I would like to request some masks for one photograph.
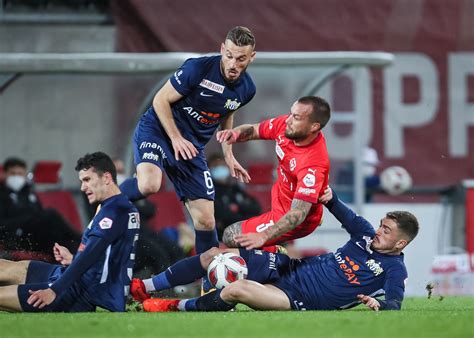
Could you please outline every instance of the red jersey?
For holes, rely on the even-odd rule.
[[[280,218],[291,209],[291,203],[294,198],[306,201],[313,204],[304,222],[298,228],[307,225],[315,227],[319,225],[321,221],[323,211],[323,207],[318,201],[319,196],[323,194],[325,189],[328,185],[328,180],[330,165],[325,139],[322,132],[309,144],[305,146],[296,146],[293,141],[285,137],[286,121],[288,115],[277,117],[260,123],[259,130],[259,135],[261,139],[271,139],[276,141],[275,148],[276,153],[279,164],[277,169],[278,173],[278,177],[277,181],[272,188],[272,212]]]

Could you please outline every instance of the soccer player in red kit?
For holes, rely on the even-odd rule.
[[[314,96],[307,96],[299,99],[293,104],[288,115],[270,119],[257,124],[247,124],[239,126],[233,129],[224,130],[217,132],[217,138],[220,143],[225,142],[229,144],[258,139],[275,140],[275,150],[279,164],[277,169],[279,178],[272,188],[272,206],[271,211],[255,217],[229,225],[225,230],[223,236],[223,242],[230,247],[244,247],[248,249],[267,247],[268,251],[273,251],[272,246],[294,239],[303,237],[314,231],[316,227],[320,225],[323,211],[318,199],[328,185],[328,177],[330,165],[325,139],[321,129],[326,125],[330,118],[330,106],[324,99]]]

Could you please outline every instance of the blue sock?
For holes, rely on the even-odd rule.
[[[213,247],[219,247],[219,245],[216,228],[210,231],[199,230],[195,230],[196,237],[195,241],[195,245],[196,253],[200,254],[204,252]]]
[[[198,279],[203,277],[206,273],[206,270],[202,268],[200,261],[200,255],[195,256],[183,259],[177,262],[171,266],[166,270],[155,276],[151,279],[156,290],[158,291],[166,289],[179,285],[185,285],[193,282]]]
[[[124,181],[120,186],[120,191],[128,197],[130,201],[134,202],[142,199],[146,197],[140,193],[138,186],[138,182],[136,177],[132,178],[129,178]]]
[[[186,311],[228,311],[234,308],[235,304],[230,304],[224,301],[220,296],[222,289],[216,290],[204,295],[203,296],[187,300],[184,306]]]

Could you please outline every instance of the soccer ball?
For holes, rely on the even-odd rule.
[[[393,195],[398,195],[408,190],[412,187],[412,179],[410,175],[407,170],[402,167],[398,166],[392,166],[387,168],[381,172],[380,177],[381,186],[388,194]]]
[[[207,272],[208,278],[210,282],[215,288],[220,289],[239,279],[244,279],[247,277],[248,271],[247,265],[244,259],[240,256],[236,254],[232,253],[221,253],[215,256],[208,267]]]

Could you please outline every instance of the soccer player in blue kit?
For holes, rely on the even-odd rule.
[[[141,118],[136,128],[134,136],[134,159],[136,166],[136,178],[130,178],[119,186],[132,202],[159,191],[164,170],[172,182],[178,196],[185,204],[193,220],[196,236],[196,252],[201,253],[218,244],[214,215],[214,186],[204,153],[204,148],[218,127],[230,130],[233,126],[233,113],[254,98],[256,88],[251,78],[246,72],[247,67],[255,58],[255,39],[251,31],[245,27],[237,26],[229,31],[224,42],[221,46],[221,55],[187,59],[156,94],[152,105]],[[232,176],[244,182],[248,182],[250,178],[247,172],[236,160],[233,155],[231,145],[222,143],[224,158]]]
[[[292,259],[282,254],[275,254],[257,250],[213,248],[201,255],[192,257],[178,262],[159,275],[144,281],[137,279],[132,280],[131,292],[135,299],[143,301],[144,310],[152,312],[183,311],[224,311],[232,309],[238,302],[260,310],[329,310],[346,309],[362,303],[374,310],[400,310],[403,299],[407,274],[402,251],[417,235],[419,227],[416,217],[407,211],[389,211],[381,221],[377,230],[365,219],[356,214],[337,198],[329,187],[320,199],[335,216],[350,235],[350,240],[335,252],[302,259]],[[215,255],[227,251],[238,253],[246,260],[248,268],[247,279],[237,281],[224,288],[193,299],[177,300],[150,298],[148,292],[186,284],[205,274],[207,267]],[[386,295],[384,300],[376,297]]]
[[[68,249],[56,243],[53,249],[55,258],[59,265],[36,261],[24,261],[14,262],[0,259],[0,285],[8,285],[0,287],[0,310],[16,312],[84,312],[95,311],[97,306],[111,311],[125,311],[125,303],[132,273],[135,251],[135,243],[138,238],[140,224],[138,211],[125,195],[121,194],[116,182],[116,169],[109,156],[101,152],[88,154],[78,160],[75,170],[79,172],[82,190],[87,196],[89,203],[100,203],[101,207],[84,232],[77,254],[73,256]]]

